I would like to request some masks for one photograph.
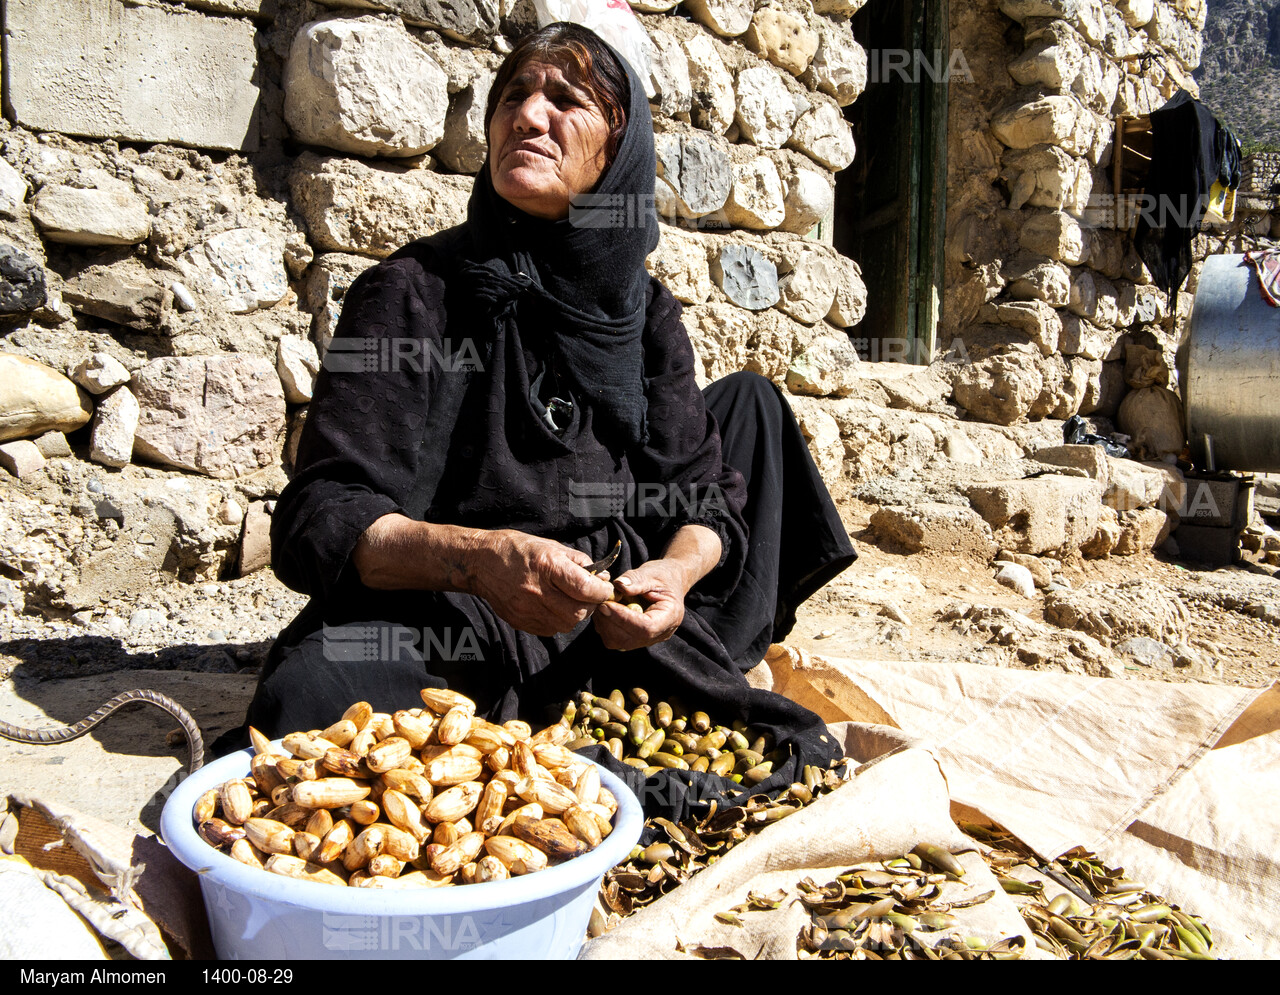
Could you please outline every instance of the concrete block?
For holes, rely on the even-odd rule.
[[[255,151],[258,146],[258,88],[254,82],[257,63],[253,21],[241,18],[208,16],[177,7],[133,5],[113,0],[7,0],[4,6],[5,57],[4,68],[6,113],[20,124],[33,129],[100,138],[169,142],[204,148]]]

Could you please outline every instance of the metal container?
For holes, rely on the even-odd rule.
[[[1181,381],[1193,463],[1207,470],[1280,471],[1280,308],[1273,308],[1263,299],[1255,270],[1241,255],[1208,256],[1198,282]]]

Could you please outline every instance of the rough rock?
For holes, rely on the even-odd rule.
[[[864,6],[867,0],[813,0],[812,6],[817,13],[830,14],[845,17],[850,17]]]
[[[924,503],[909,507],[890,506],[878,508],[871,516],[870,527],[876,536],[899,546],[908,552],[941,552],[950,553],[976,551],[988,556],[995,546],[990,527],[976,512],[966,506],[936,503]]]
[[[1081,357],[1091,360],[1104,360],[1110,355],[1117,339],[1117,332],[1109,328],[1103,328],[1076,314],[1063,314],[1062,319],[1062,330],[1059,340],[1059,349],[1064,355]]]
[[[1062,211],[1051,211],[1032,215],[1022,220],[1019,229],[1019,239],[1023,249],[1073,266],[1082,264],[1087,261],[1089,244],[1085,232],[1079,221]]]
[[[160,319],[165,291],[154,270],[132,254],[114,257],[106,256],[66,272],[61,291],[64,301],[77,311],[146,332],[154,332]]]
[[[1008,65],[1009,73],[1020,85],[1043,84],[1046,88],[1058,90],[1069,89],[1080,73],[1085,49],[1081,38],[1063,21],[1052,22],[1057,30],[1044,32],[1028,45],[1021,55]]]
[[[446,74],[400,23],[369,16],[318,21],[303,25],[293,40],[284,75],[284,117],[299,141],[363,155],[415,156],[432,149],[442,138],[448,106]]]
[[[705,384],[747,367],[747,350],[752,334],[752,315],[731,304],[713,303],[686,309],[683,320],[698,360],[695,371],[700,373],[699,384]]]
[[[135,437],[140,415],[140,404],[127,386],[120,386],[98,402],[96,406],[91,437],[90,458],[95,462],[114,467],[122,467],[131,462]]]
[[[711,277],[731,301],[741,307],[756,311],[770,307],[779,301],[779,290],[776,266],[758,249],[747,245],[730,243],[722,246],[718,255],[713,258],[711,269]]]
[[[1127,656],[1139,665],[1154,670],[1166,672],[1173,670],[1173,652],[1171,648],[1150,637],[1140,636],[1128,639],[1115,646],[1116,652]]]
[[[1092,115],[1074,96],[1055,94],[1041,97],[1026,103],[1016,102],[1005,106],[996,112],[992,120],[992,131],[1003,144],[1019,151],[1041,145],[1054,145],[1071,154],[1082,155],[1091,149],[1095,136],[1097,125]]]
[[[1182,503],[1176,490],[1166,495],[1166,490],[1170,484],[1169,478],[1159,470],[1128,459],[1106,456],[1109,483],[1103,497],[1105,505],[1120,511],[1128,511],[1159,506],[1169,509],[1175,509]]]
[[[21,439],[0,443],[0,468],[19,479],[31,475],[44,467],[46,459],[31,440]]]
[[[701,304],[707,301],[712,291],[707,246],[701,237],[664,223],[659,229],[659,244],[646,260],[646,268],[681,302],[687,304]]]
[[[1122,511],[1118,513],[1118,523],[1122,531],[1112,550],[1112,555],[1121,556],[1149,552],[1161,545],[1170,535],[1173,523],[1170,515],[1158,508],[1146,508],[1133,511]]]
[[[433,155],[449,169],[460,173],[477,174],[487,160],[487,136],[484,130],[484,114],[493,76],[484,72],[454,96],[444,124],[443,136],[433,149]]]
[[[787,144],[809,156],[828,169],[837,172],[844,169],[854,161],[856,150],[851,128],[842,113],[838,104],[832,99],[820,94],[814,94],[812,100],[813,106],[796,120]]]
[[[316,0],[326,6],[348,9],[354,6],[394,13],[409,25],[436,29],[458,40],[485,44],[495,33],[498,26],[499,5],[491,0],[357,0]]]
[[[804,78],[811,86],[833,97],[840,106],[846,106],[854,102],[866,89],[868,74],[868,58],[866,50],[855,40],[848,22],[824,19],[818,31],[819,43],[808,72]]]
[[[1156,0],[1118,0],[1116,8],[1130,28],[1140,28],[1149,23],[1154,16]]]
[[[307,416],[308,409],[304,406],[298,409],[293,416],[290,422],[287,439],[282,458],[284,466],[291,472],[296,468],[299,447]]]
[[[1001,545],[1017,552],[1035,554],[1074,550],[1094,536],[1098,523],[1100,488],[1097,482],[1083,478],[1047,476],[1038,478],[975,485],[968,488],[966,494],[972,506],[990,526]]]
[[[0,157],[0,216],[17,219],[26,216],[28,212],[25,202],[29,186],[25,178],[6,160]]]
[[[1033,357],[1018,355],[999,355],[962,367],[953,384],[955,401],[983,421],[1004,425],[1012,425],[1025,418],[1042,391],[1043,380]]]
[[[92,415],[92,405],[88,394],[56,370],[23,356],[0,353],[0,441],[37,436],[50,430],[73,431],[86,423]]]
[[[724,206],[724,214],[727,221],[736,227],[761,230],[773,229],[782,224],[786,216],[786,211],[782,181],[772,160],[764,156],[759,156],[732,166],[733,181],[729,196]]]
[[[1071,272],[1065,265],[1056,261],[1023,253],[1013,257],[1006,263],[1001,272],[1002,277],[1008,281],[1007,295],[1014,300],[1040,300],[1055,308],[1063,307],[1070,301]]]
[[[237,228],[220,233],[188,250],[180,259],[180,264],[189,283],[201,291],[216,298],[230,313],[243,314],[277,304],[290,289],[281,248],[262,232],[252,228]]]
[[[1011,589],[1027,598],[1035,598],[1036,588],[1033,577],[1029,569],[1016,563],[997,560],[995,565],[998,569],[994,579],[1002,585]]]
[[[857,325],[864,317],[867,305],[867,288],[862,279],[861,269],[855,261],[839,254],[835,257],[836,275],[836,291],[831,307],[826,316],[827,321],[838,327],[847,328]]]
[[[1047,588],[1053,581],[1054,570],[1062,568],[1059,561],[1001,549],[996,556],[996,561],[1006,561],[1024,568],[1030,573],[1035,587],[1040,589]]]
[[[796,76],[801,75],[809,66],[818,50],[819,34],[810,29],[805,20],[772,7],[763,7],[755,12],[753,19],[744,36],[746,46],[772,63]]]
[[[5,49],[6,107],[18,123],[32,130],[141,142],[168,142],[207,149],[256,151],[259,141],[258,106],[261,100],[254,22],[246,18],[206,16],[168,4],[122,4],[115,0],[8,0],[5,5]]]
[[[282,336],[278,344],[276,369],[280,377],[286,401],[292,404],[306,403],[311,400],[315,380],[320,368],[320,359],[315,345],[309,340],[291,336]]]
[[[243,577],[270,564],[271,554],[270,531],[271,519],[266,507],[266,502],[257,501],[250,504],[244,517],[238,568],[239,576]]]
[[[1010,188],[1009,209],[1018,211],[1026,205],[1064,210],[1076,215],[1082,214],[1089,204],[1093,183],[1092,169],[1087,161],[1073,157],[1063,150],[1053,146],[1042,146],[1018,153],[1007,153],[1001,158],[1002,174]]]
[[[1044,616],[1046,621],[1057,626],[1086,633],[1110,646],[1134,637],[1147,637],[1173,645],[1186,642],[1191,620],[1186,607],[1175,593],[1152,581],[1138,579],[1115,585],[1100,583],[1090,584],[1078,590],[1048,592],[1044,598]]]
[[[53,431],[45,433],[34,440],[36,447],[46,459],[61,457],[68,457],[72,456],[72,451],[64,433]]]
[[[467,177],[388,165],[377,166],[347,159],[305,153],[297,159],[289,180],[294,206],[304,218],[313,245],[322,250],[361,254],[382,258],[415,239],[464,222],[473,179]]]
[[[797,119],[808,107],[796,105],[799,98],[794,97],[773,69],[763,66],[753,66],[738,73],[736,79],[736,102],[735,120],[744,138],[761,148],[780,149],[790,138]]]
[[[811,325],[823,319],[832,308],[841,275],[835,252],[819,244],[803,242],[790,242],[785,245],[782,260],[783,273],[778,280],[779,294],[778,308],[800,322]]]
[[[258,357],[228,355],[205,357],[170,357],[151,360],[134,376],[133,389],[142,408],[134,447],[137,457],[219,478],[238,477],[278,461],[285,425],[285,401],[279,377],[271,361]]]
[[[1036,449],[1032,457],[1038,462],[1053,465],[1081,469],[1092,479],[1100,482],[1104,489],[1107,488],[1110,478],[1108,457],[1100,446],[1090,445],[1060,445]]]
[[[75,382],[93,394],[102,394],[113,388],[128,382],[131,375],[124,365],[107,353],[99,351],[94,353],[79,363],[72,372],[71,377]]]
[[[303,306],[314,315],[313,335],[321,357],[327,349],[337,324],[345,294],[356,277],[376,262],[368,257],[339,253],[326,253],[318,257],[309,269],[303,293]]]
[[[47,239],[63,243],[81,245],[131,245],[145,240],[150,233],[151,222],[146,203],[126,184],[99,170],[91,170],[77,179],[77,185],[48,184],[41,188],[32,200],[32,215]]]
[[[1102,276],[1094,274],[1087,269],[1076,272],[1072,280],[1068,308],[1074,313],[1098,326],[1110,328],[1118,324],[1119,314],[1116,288]],[[1104,358],[1101,356],[1092,356],[1089,358]]]
[[[664,133],[655,136],[658,178],[663,181],[655,186],[657,212],[665,217],[699,218],[719,210],[725,205],[733,183],[733,175],[728,154],[722,141],[697,133],[684,134]]]
[[[48,299],[48,291],[46,273],[41,261],[15,246],[0,244],[0,315],[26,314],[45,306]]]
[[[1162,387],[1151,387],[1140,390],[1131,391],[1120,404],[1117,415],[1117,427],[1132,438],[1131,449],[1144,458],[1158,458],[1167,454],[1180,454],[1185,444],[1184,425],[1181,403],[1175,394]]]
[[[672,117],[690,112],[693,103],[689,58],[680,42],[668,32],[655,29],[648,32],[653,45],[650,78],[656,96],[651,102],[660,114],[666,117]]]
[[[838,424],[833,417],[818,406],[819,402],[809,398],[788,397],[801,431],[808,445],[821,478],[828,489],[833,488],[840,477],[843,468],[844,448]]]
[[[855,377],[854,368],[859,361],[857,354],[847,336],[842,334],[823,334],[813,340],[793,359],[786,376],[786,386],[791,393],[812,396],[846,396],[853,388]]]
[[[682,45],[688,58],[688,74],[691,91],[690,119],[695,126],[722,136],[733,125],[736,105],[733,79],[711,39],[700,33],[682,41]]]
[[[1093,559],[1105,558],[1109,556],[1119,540],[1122,531],[1116,510],[1104,506],[1100,511],[1098,523],[1094,535],[1081,545],[1080,550],[1082,557]]]
[[[684,0],[683,7],[699,22],[705,25],[717,34],[726,37],[735,37],[744,33],[751,24],[754,8],[752,0]]]
[[[1041,300],[1023,301],[996,301],[984,306],[979,315],[979,320],[992,324],[1000,324],[1019,330],[1037,347],[1043,356],[1049,356],[1058,351],[1063,322],[1057,310]]]
[[[775,158],[783,184],[785,196],[784,204],[786,215],[778,230],[796,234],[805,234],[834,210],[834,183],[831,174],[784,159],[781,163]]]

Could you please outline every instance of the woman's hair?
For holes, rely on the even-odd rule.
[[[613,162],[626,130],[626,112],[629,101],[629,81],[625,68],[595,33],[578,25],[566,22],[556,22],[520,39],[501,65],[489,92],[484,122],[486,136],[503,89],[527,62],[541,62],[559,67],[571,84],[585,88],[604,114],[609,130],[604,147],[606,167]]]

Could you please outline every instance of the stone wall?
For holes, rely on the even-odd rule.
[[[537,26],[530,0],[42,0],[6,2],[5,117],[0,134],[0,465],[24,479],[55,472],[45,460],[77,459],[59,472],[67,501],[97,520],[103,479],[179,516],[180,574],[208,580],[265,563],[262,537],[346,290],[360,272],[404,243],[462,221],[473,176],[484,162],[483,108],[495,70],[515,39]],[[654,44],[652,113],[657,139],[662,241],[648,265],[683,303],[703,382],[738,369],[759,370],[798,398],[848,395],[857,358],[845,332],[862,318],[866,294],[857,264],[807,235],[833,208],[834,175],[857,154],[842,111],[865,86],[867,61],[848,24],[864,0],[686,0],[637,0],[633,5]],[[813,408],[801,417],[830,482],[842,473],[844,448],[835,420]],[[166,504],[164,479],[185,497]]]
[[[1191,301],[1187,288],[1176,303],[1151,284],[1151,275],[1123,232],[1115,230],[1111,162],[1116,117],[1147,114],[1183,87],[1197,93],[1190,72],[1199,64],[1205,0],[977,0],[951,6],[952,45],[965,52],[974,79],[950,84],[945,298],[940,343],[960,342],[970,363],[954,371],[954,400],[974,417],[1008,425],[1028,419],[1090,416],[1105,435],[1114,424],[1132,436],[1141,427],[1124,408],[1127,392],[1176,389],[1174,354]]]

